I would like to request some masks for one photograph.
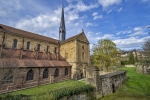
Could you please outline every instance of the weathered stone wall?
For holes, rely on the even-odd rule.
[[[16,39],[18,40],[17,44],[17,48],[15,49],[19,49],[23,47],[22,46],[24,47],[24,50],[26,50],[27,44],[27,42],[30,42],[30,49],[29,50],[33,51],[37,49],[37,44],[40,44],[40,52],[46,52],[47,48],[47,46],[49,46],[49,50],[48,51],[52,53],[54,53],[55,46],[57,49],[57,53],[59,49],[59,45],[57,44],[52,43],[44,41],[42,41],[37,39],[29,38],[24,38],[24,46],[21,44],[23,44],[23,37],[12,34],[6,33],[4,42],[5,46],[5,48],[12,48],[13,46],[13,40]],[[2,37],[4,34],[5,33],[0,32],[0,37]],[[0,38],[1,39],[3,38]]]
[[[86,67],[90,66],[89,65],[90,59],[90,54],[89,43],[84,33],[80,35],[75,39],[71,41],[69,41],[60,45],[60,53],[62,56],[63,57],[72,65],[72,76],[71,76],[72,78],[77,80],[80,79],[85,78],[86,76],[86,69],[85,71]]]
[[[100,70],[96,67],[94,66],[89,68],[88,67],[87,72],[86,83],[89,84],[91,84],[96,87],[96,97],[99,98],[100,98],[106,95],[113,93],[118,89],[125,83],[126,79],[126,71],[118,71],[114,72],[104,75],[100,76],[99,71]]]
[[[117,89],[118,90],[125,82],[126,80],[126,71],[116,71],[118,72],[114,72],[104,75],[100,76],[100,80],[102,83],[102,96],[104,96],[110,94],[115,93]]]
[[[59,77],[54,77],[54,75],[56,68],[48,68],[48,78],[43,79],[43,70],[44,72],[45,68],[25,68],[12,69],[13,73],[14,73],[13,76],[13,81],[12,83],[0,84],[0,93],[3,93],[13,91],[15,90],[27,88],[40,85],[45,84],[47,84],[61,81],[71,79],[71,68],[69,67],[61,67],[59,68],[58,66],[59,72]],[[26,81],[27,73],[30,69],[32,69],[34,72],[34,76],[33,80]],[[68,75],[65,75],[65,68],[68,68]],[[1,74],[0,76],[3,77]],[[6,74],[4,73],[3,73],[4,75]]]
[[[147,63],[137,63],[135,64],[136,70],[136,72],[143,74],[149,74],[150,76],[150,65]]]

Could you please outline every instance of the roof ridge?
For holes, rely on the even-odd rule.
[[[70,41],[75,39],[81,34],[83,33],[79,33],[79,34],[73,36],[61,42],[62,44]]]
[[[60,40],[55,39],[47,36],[44,36],[45,35],[38,34],[33,32],[29,32],[30,31],[22,30],[23,29],[16,28],[11,26],[8,26],[0,23],[0,25],[3,29],[10,31],[11,33],[12,31],[9,30],[12,30],[13,29],[14,31],[20,31],[20,32],[12,32],[16,34],[19,34],[19,35],[25,35],[28,36],[32,38],[36,36],[39,36],[40,39],[42,37],[43,38],[51,39],[51,40],[58,41]],[[22,33],[26,33],[26,34],[22,34]],[[32,37],[31,35],[33,35]],[[19,33],[22,32],[22,33]],[[37,38],[38,39],[38,38]],[[46,41],[46,40],[45,41]],[[52,41],[51,42],[52,42]]]

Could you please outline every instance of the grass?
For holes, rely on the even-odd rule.
[[[122,85],[122,89],[121,87],[116,93],[103,97],[105,98],[97,99],[98,100],[150,100],[150,76],[148,75],[147,75],[136,73],[135,68],[131,67],[133,68],[120,67],[120,68],[117,69],[120,70],[126,70],[127,72],[127,81],[123,87]]]
[[[80,81],[68,80],[69,81],[65,81],[52,84],[44,85],[31,88],[27,89],[14,92],[10,93],[10,94],[14,95],[17,94],[32,95],[36,95],[41,94],[52,91],[57,90],[63,88],[71,87],[80,86],[84,86],[85,84],[85,82],[84,81]]]
[[[14,92],[1,95],[0,96],[0,100],[11,100],[9,99],[14,100],[54,100],[59,98],[63,96],[67,96],[68,97],[72,95],[73,94],[77,94],[81,92],[88,92],[94,89],[94,87],[90,85],[86,85],[84,80],[80,81],[68,80],[69,81],[65,81],[57,83],[51,84],[40,86],[35,87],[27,89]]]

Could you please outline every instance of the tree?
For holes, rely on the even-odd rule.
[[[129,62],[130,64],[134,64],[135,62],[134,56],[132,52],[130,52],[129,58]]]
[[[150,38],[146,38],[148,39],[145,39],[145,41],[142,47],[143,51],[144,51],[145,59],[149,61],[150,61]]]
[[[99,68],[103,70],[103,68],[106,68],[107,71],[115,65],[117,65],[117,60],[118,62],[117,57],[117,51],[116,44],[110,40],[108,39],[102,39],[104,40],[99,40],[98,43],[93,46],[93,61],[94,65],[98,66]]]

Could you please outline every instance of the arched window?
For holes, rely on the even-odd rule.
[[[2,80],[2,84],[12,83],[13,81],[13,73],[10,69],[8,72],[4,74],[4,76]]]
[[[66,68],[65,71],[65,76],[69,75],[68,74],[68,68]]]
[[[55,71],[54,77],[59,77],[59,70],[58,67]]]
[[[43,72],[43,79],[48,78],[48,69],[46,68]]]
[[[84,52],[82,52],[82,58],[84,58],[85,54],[84,56]]]
[[[30,42],[27,42],[27,46],[26,49],[29,50],[30,48]]]
[[[17,39],[14,39],[13,44],[13,48],[17,48]]]
[[[31,68],[27,73],[26,81],[33,80],[34,74],[34,72]]]

